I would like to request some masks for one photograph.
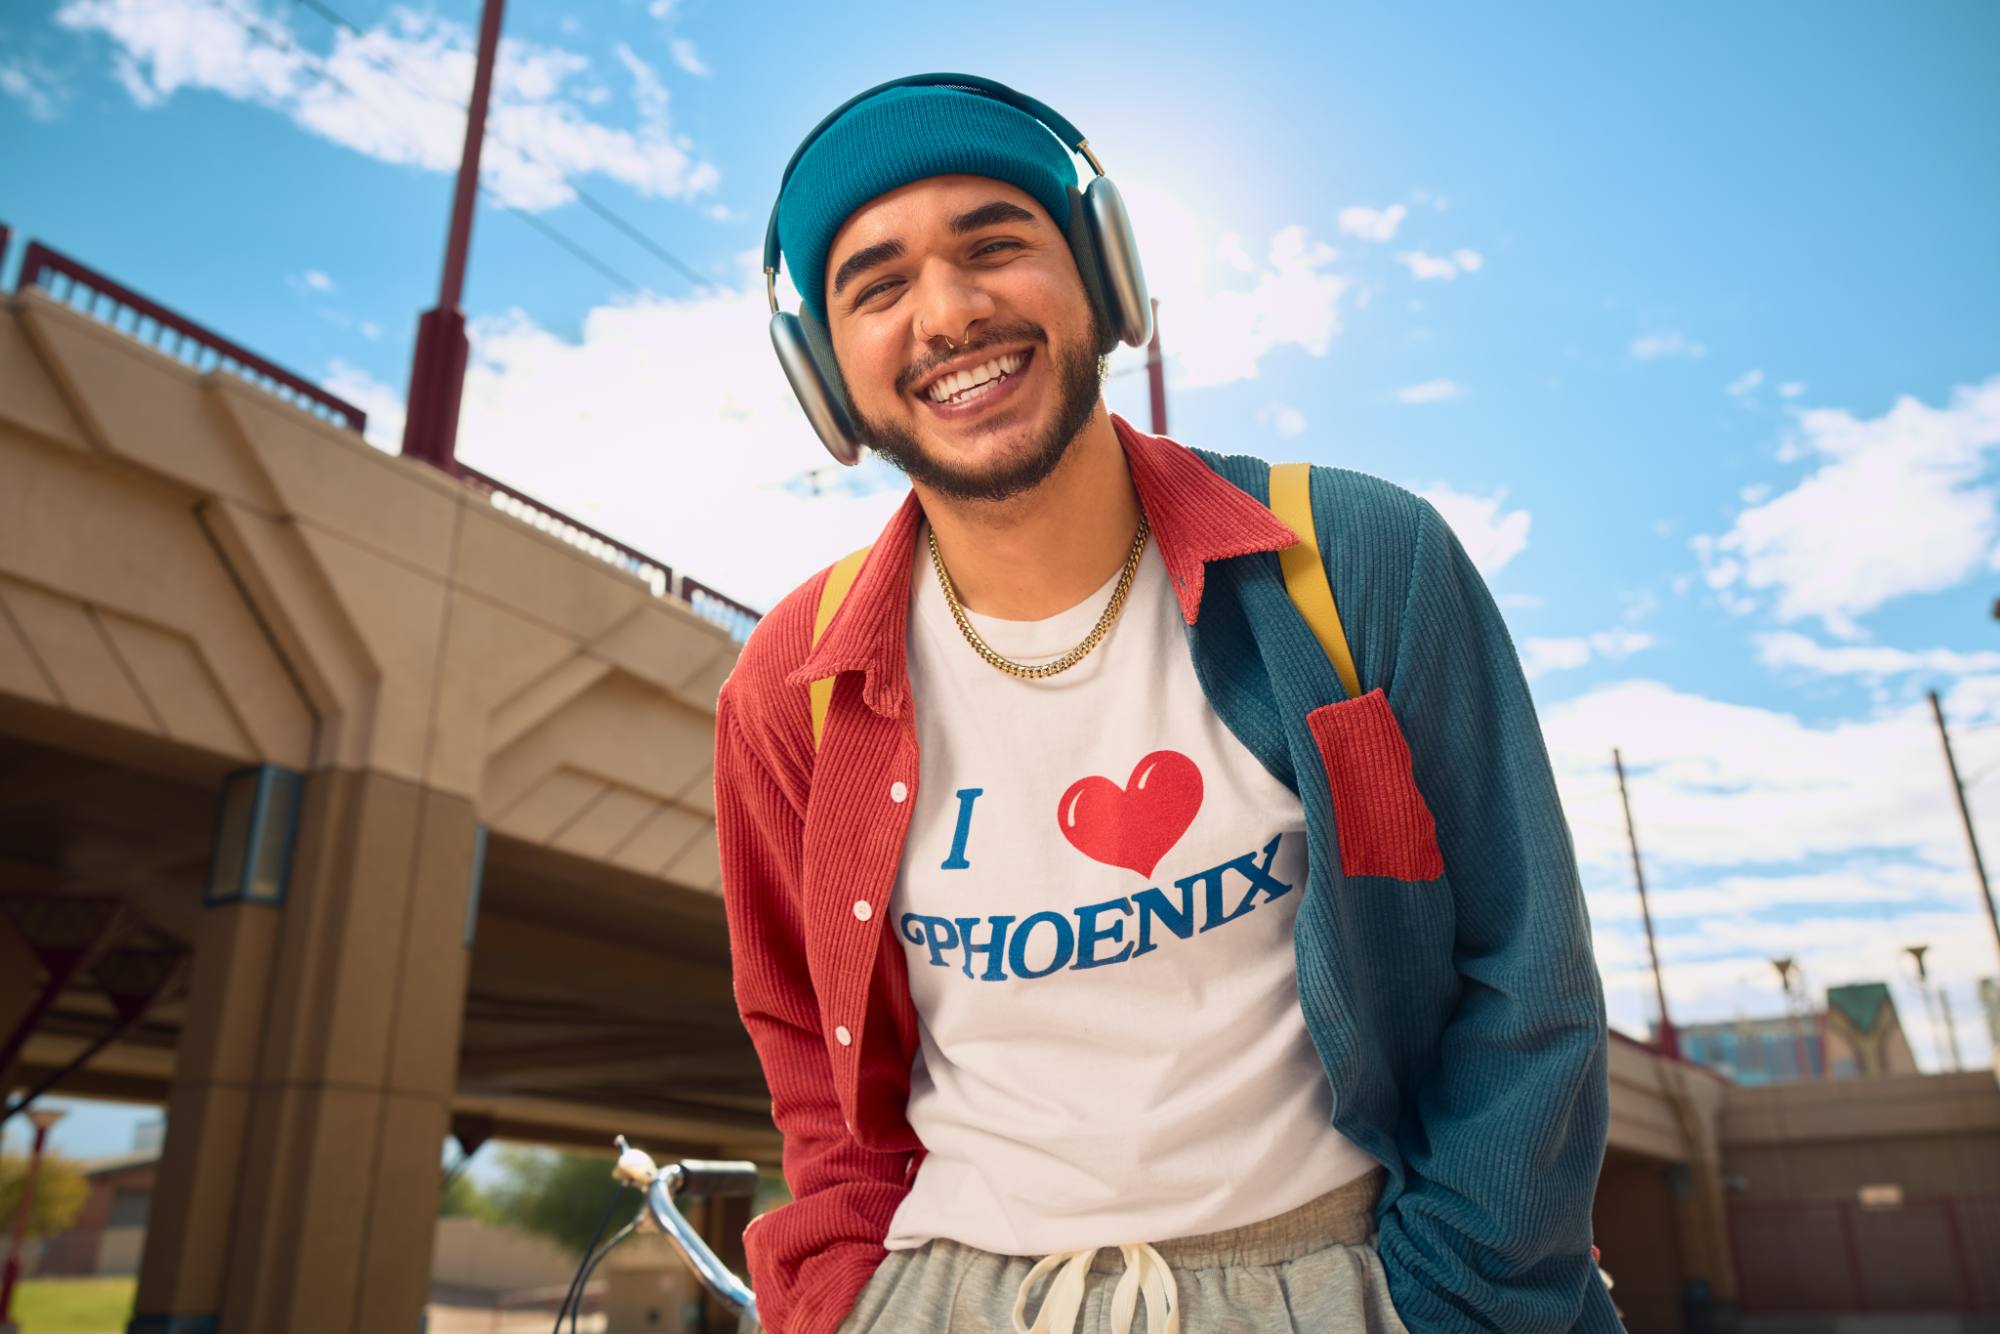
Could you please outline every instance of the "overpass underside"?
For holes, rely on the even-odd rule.
[[[710,799],[714,696],[738,654],[734,637],[597,544],[555,537],[457,480],[370,448],[357,435],[220,370],[199,371],[33,289],[0,310],[0,1032],[0,1088],[27,1089],[61,1073],[61,1092],[161,1103],[170,1113],[134,1327],[150,1330],[366,1331],[414,1328],[425,1299],[443,1140],[506,1137],[601,1148],[620,1130],[658,1153],[776,1159],[767,1093],[732,1004]]]

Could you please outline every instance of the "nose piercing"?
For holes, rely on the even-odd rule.
[[[969,337],[969,323],[958,341],[946,340],[950,349],[954,351],[958,345]],[[917,328],[920,338],[926,341],[936,335],[929,335],[925,329],[921,317],[917,321]]]

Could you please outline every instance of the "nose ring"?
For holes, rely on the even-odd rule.
[[[955,341],[947,339],[947,343],[951,350],[955,351],[957,346],[969,336],[969,323],[961,336],[961,340]],[[917,329],[921,339],[926,341],[931,337],[942,335],[930,335],[924,327],[920,317],[917,321]]]

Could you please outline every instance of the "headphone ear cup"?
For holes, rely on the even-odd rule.
[[[1104,268],[1095,235],[1087,217],[1084,196],[1075,186],[1068,187],[1069,204],[1066,237],[1091,304],[1096,312],[1103,336],[1096,349],[1097,356],[1108,355],[1120,342],[1120,322],[1106,289]]]
[[[1109,321],[1118,340],[1135,347],[1146,345],[1152,334],[1151,304],[1137,245],[1122,197],[1109,177],[1100,175],[1092,179],[1082,197],[1080,211],[1072,200],[1072,225],[1080,213],[1090,237]]]
[[[781,365],[803,411],[829,453],[843,465],[852,466],[859,462],[862,446],[828,334],[823,324],[809,312],[794,314],[780,311],[772,315],[769,327],[771,339]]]

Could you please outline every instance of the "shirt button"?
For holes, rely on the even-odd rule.
[[[856,901],[853,907],[853,913],[858,920],[865,922],[872,918],[872,907],[866,900]]]
[[[889,790],[889,794],[892,801],[899,804],[904,802],[908,795],[908,789],[904,781],[898,780],[893,782]]]
[[[844,1047],[852,1044],[852,1036],[848,1028],[844,1026],[836,1026],[835,1033],[836,1040]]]

